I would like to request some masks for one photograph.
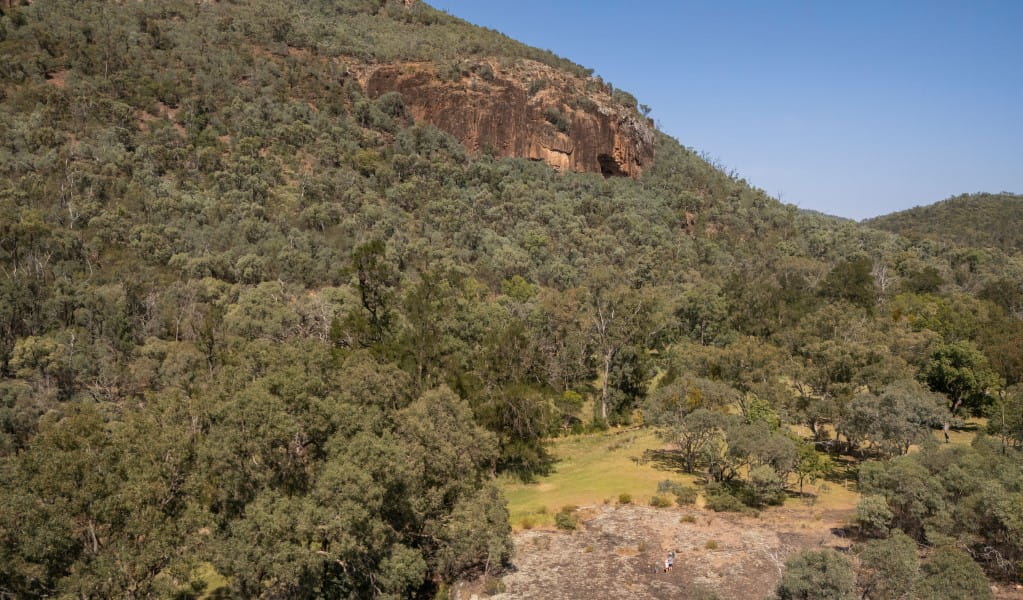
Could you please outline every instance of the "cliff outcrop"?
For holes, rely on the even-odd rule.
[[[473,153],[490,153],[498,157],[521,157],[543,161],[560,171],[592,172],[612,176],[638,177],[653,160],[654,138],[652,123],[637,112],[634,99],[626,94],[617,94],[597,78],[582,79],[534,61],[524,60],[505,66],[496,60],[445,66],[439,70],[436,64],[424,62],[396,63],[372,66],[357,74],[364,89],[373,99],[391,91],[400,93],[407,109],[416,121],[431,124],[455,136]]]

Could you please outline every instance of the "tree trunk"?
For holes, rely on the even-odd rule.
[[[955,398],[953,402],[950,413],[950,417],[955,417],[962,403],[962,398]],[[950,438],[949,434],[950,428],[950,419],[945,419],[942,427],[945,440],[945,443],[950,443]]]
[[[613,353],[609,351],[604,354],[604,363],[603,378],[601,394],[601,416],[605,424],[607,423],[607,406],[608,400],[609,378],[610,369]]]

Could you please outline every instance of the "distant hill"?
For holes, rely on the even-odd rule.
[[[979,193],[956,196],[934,204],[889,214],[864,221],[866,225],[911,237],[944,240],[958,245],[992,247],[1011,253],[1023,252],[1023,230],[1020,226],[1023,221],[1023,195],[1002,192],[998,194]]]

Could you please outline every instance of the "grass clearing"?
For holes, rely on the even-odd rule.
[[[499,479],[499,484],[508,501],[511,521],[515,529],[522,529],[524,524],[536,527],[554,527],[554,514],[559,507],[567,505],[582,506],[617,502],[621,494],[630,494],[633,503],[648,505],[651,498],[656,495],[658,482],[668,478],[691,485],[695,478],[658,466],[656,462],[644,460],[644,451],[665,447],[663,443],[651,429],[613,429],[606,432],[569,436],[552,440],[550,451],[558,459],[550,475],[537,478],[534,483],[523,483],[515,478],[504,476]]]
[[[620,498],[629,497],[632,504],[649,505],[652,497],[657,496],[657,483],[667,478],[688,485],[695,485],[696,477],[683,474],[663,460],[650,459],[648,451],[661,450],[666,447],[653,430],[646,428],[620,428],[598,433],[574,435],[555,439],[551,442],[550,451],[556,459],[552,473],[525,484],[514,477],[502,476],[497,481],[507,499],[511,523],[516,530],[538,527],[554,528],[557,511],[564,506],[582,506],[621,503]],[[856,482],[858,465],[854,459],[846,457],[833,457],[835,470],[825,479],[803,486],[808,497],[792,496],[786,500],[786,507],[807,503],[820,509],[848,510],[854,508],[859,499]],[[977,432],[985,429],[986,421],[970,418],[964,426],[951,432],[952,444],[970,444]],[[792,426],[798,434],[809,435],[809,431],[799,426]],[[942,431],[936,430],[934,436],[943,441]]]
[[[645,428],[631,428],[557,438],[551,442],[550,450],[556,459],[553,472],[528,484],[509,476],[499,477],[498,483],[508,501],[510,520],[515,530],[537,528],[554,528],[556,512],[563,506],[618,505],[623,494],[629,496],[632,504],[648,506],[657,492],[657,483],[667,478],[688,485],[695,485],[697,477],[681,473],[665,462],[645,457],[648,451],[660,450],[666,447],[653,430]],[[860,500],[856,484],[856,462],[849,457],[835,457],[835,469],[827,479],[803,486],[808,497],[801,498],[794,495],[786,500],[786,506],[797,506],[805,502],[821,509],[849,510]],[[695,504],[702,507],[702,498]]]

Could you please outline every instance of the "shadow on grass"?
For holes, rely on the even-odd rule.
[[[640,464],[651,464],[655,469],[679,473],[685,473],[685,462],[680,452],[672,450],[656,449],[646,449],[641,458],[633,459]]]
[[[833,468],[822,477],[828,483],[839,485],[851,491],[858,491],[858,472],[860,462],[855,457],[847,455],[831,455]]]

